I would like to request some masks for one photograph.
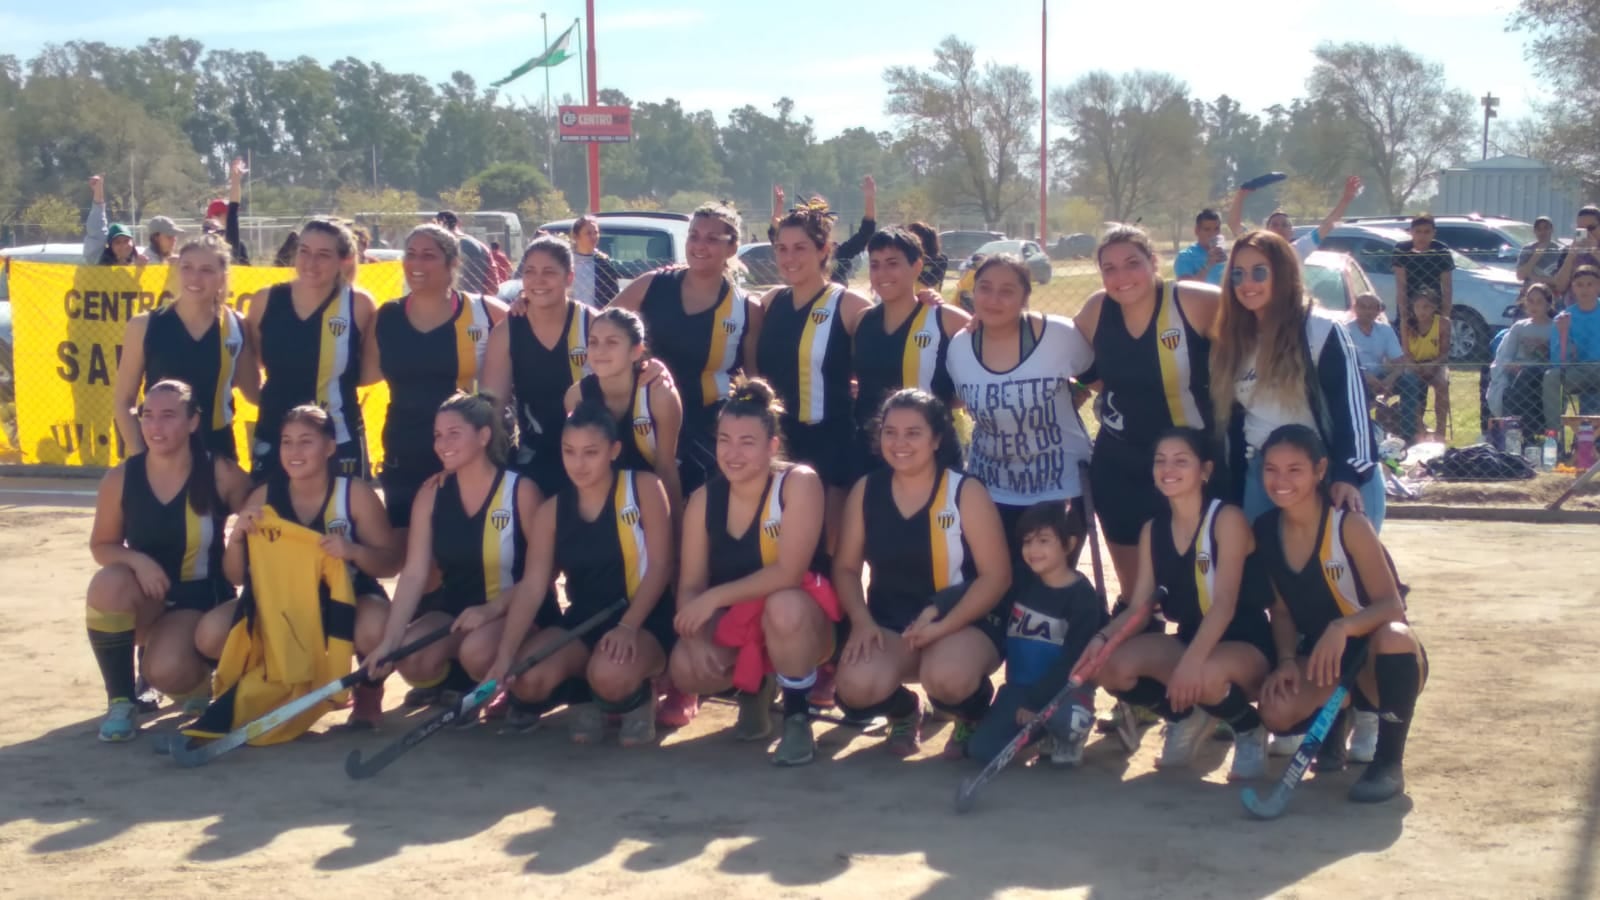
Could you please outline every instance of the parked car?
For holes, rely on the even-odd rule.
[[[1068,235],[1061,235],[1048,249],[1049,257],[1053,260],[1086,259],[1093,256],[1098,243],[1097,239],[1091,235],[1084,233],[1075,233]]]
[[[1453,255],[1456,268],[1452,276],[1453,307],[1450,356],[1453,363],[1483,362],[1489,358],[1489,342],[1492,335],[1514,322],[1518,314],[1516,303],[1521,286],[1512,270],[1482,265],[1455,251]],[[1392,321],[1400,322],[1396,301],[1392,259],[1395,245],[1410,238],[1406,231],[1394,227],[1364,224],[1347,224],[1336,227],[1320,245],[1321,250],[1347,253],[1354,258],[1384,301],[1386,311]]]
[[[1378,293],[1360,265],[1348,254],[1319,249],[1308,256],[1303,265],[1305,287],[1319,306],[1329,310],[1347,312],[1353,308],[1356,296],[1367,292]],[[1388,321],[1383,313],[1379,317]]]
[[[967,259],[982,246],[993,241],[1006,239],[1006,235],[1000,232],[979,230],[953,230],[939,233],[940,250],[950,261]]]
[[[754,287],[781,284],[781,279],[771,244],[767,242],[756,242],[742,245],[737,252],[737,258],[744,268],[742,277],[744,284]]]
[[[600,224],[599,250],[607,255],[617,267],[621,277],[619,290],[639,276],[658,267],[686,263],[686,242],[690,218],[689,214],[652,211],[619,211],[597,213]],[[540,225],[538,230],[557,235],[569,236],[575,219],[569,218]],[[521,288],[520,277],[503,281],[496,294],[504,301],[515,300]]]
[[[1490,266],[1515,270],[1521,247],[1536,240],[1532,225],[1518,220],[1473,214],[1464,216],[1435,216],[1436,236],[1439,242],[1474,261]],[[1365,217],[1355,220],[1345,220],[1347,224],[1370,225],[1408,230],[1410,219],[1399,217],[1380,218]]]
[[[83,263],[83,245],[76,243],[46,243],[0,249],[0,402],[10,402],[14,395],[12,311],[10,301],[10,266],[13,260],[73,264]]]
[[[1019,257],[1026,264],[1035,283],[1044,284],[1049,282],[1053,274],[1050,259],[1036,242],[1020,240],[995,240],[981,246],[961,263],[959,271],[964,272],[973,266],[975,259],[979,256],[987,256],[1004,253]]]

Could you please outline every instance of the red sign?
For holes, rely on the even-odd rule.
[[[631,141],[631,109],[623,106],[559,106],[559,137],[562,142],[624,143]]]

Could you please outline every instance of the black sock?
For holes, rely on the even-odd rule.
[[[644,704],[651,695],[651,685],[647,679],[635,692],[620,701],[613,702],[596,697],[596,705],[603,712],[609,715],[621,715],[631,712]]]
[[[869,720],[881,716],[893,719],[903,719],[914,714],[918,708],[916,695],[904,686],[899,686],[885,701],[865,707],[850,706],[842,701],[838,701],[839,708],[850,718],[861,720]]]
[[[1227,723],[1236,735],[1254,730],[1262,725],[1259,715],[1246,698],[1243,691],[1230,684],[1228,691],[1222,700],[1215,704],[1202,704],[1201,709]]]
[[[593,702],[595,697],[585,677],[569,677],[556,686],[546,700],[546,711],[560,705],[576,706],[581,704]]]
[[[783,713],[785,717],[810,714],[809,694],[817,679],[817,673],[815,668],[805,675],[798,678],[792,678],[779,674],[776,679],[782,691]]]
[[[121,700],[131,701],[135,699],[135,622],[133,614],[107,613],[90,607],[87,611],[88,636],[90,645],[101,672],[108,699],[112,701]]]
[[[1152,678],[1140,676],[1133,688],[1123,691],[1109,691],[1117,698],[1134,706],[1147,708],[1153,710],[1163,718],[1169,721],[1177,721],[1187,716],[1180,716],[1171,708],[1166,695],[1166,686],[1161,682]]]
[[[1383,654],[1376,657],[1374,666],[1379,698],[1379,715],[1378,738],[1374,762],[1397,764],[1402,762],[1407,738],[1420,688],[1420,672],[1416,657],[1410,652],[1396,654]]]
[[[936,699],[932,700],[934,706],[962,720],[969,722],[977,722],[987,713],[993,696],[993,685],[986,679],[982,679],[974,692],[966,698],[956,703],[945,703]]]

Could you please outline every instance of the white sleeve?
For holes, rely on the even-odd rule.
[[[1094,364],[1094,354],[1093,349],[1071,319],[1053,315],[1046,315],[1047,330],[1059,330],[1061,334],[1058,349],[1062,364],[1069,376],[1076,377],[1089,369]]]

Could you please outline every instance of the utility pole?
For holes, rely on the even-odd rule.
[[[1038,239],[1042,250],[1047,240],[1048,166],[1047,158],[1048,154],[1047,127],[1048,115],[1047,60],[1047,0],[1041,0],[1041,102],[1039,175],[1040,179]]]
[[[554,121],[551,117],[550,106],[551,93],[550,80],[550,66],[546,65],[544,69],[546,88],[544,107],[544,113],[547,136],[547,176],[551,184],[554,185],[553,154]],[[547,13],[541,12],[540,16],[543,26],[545,55],[548,59],[549,50],[548,27]]]
[[[1491,93],[1487,93],[1479,100],[1484,109],[1484,120],[1482,154],[1482,159],[1487,160],[1488,155],[1490,120],[1497,117],[1496,109],[1500,102],[1500,98],[1496,98]]]
[[[589,34],[587,67],[588,81],[588,105],[598,106],[597,68],[597,54],[595,34],[595,0],[587,0],[586,6],[587,26]],[[589,164],[588,181],[589,198],[588,211],[594,213],[599,211],[600,201],[600,148],[598,143],[591,141],[588,145],[588,160]]]

